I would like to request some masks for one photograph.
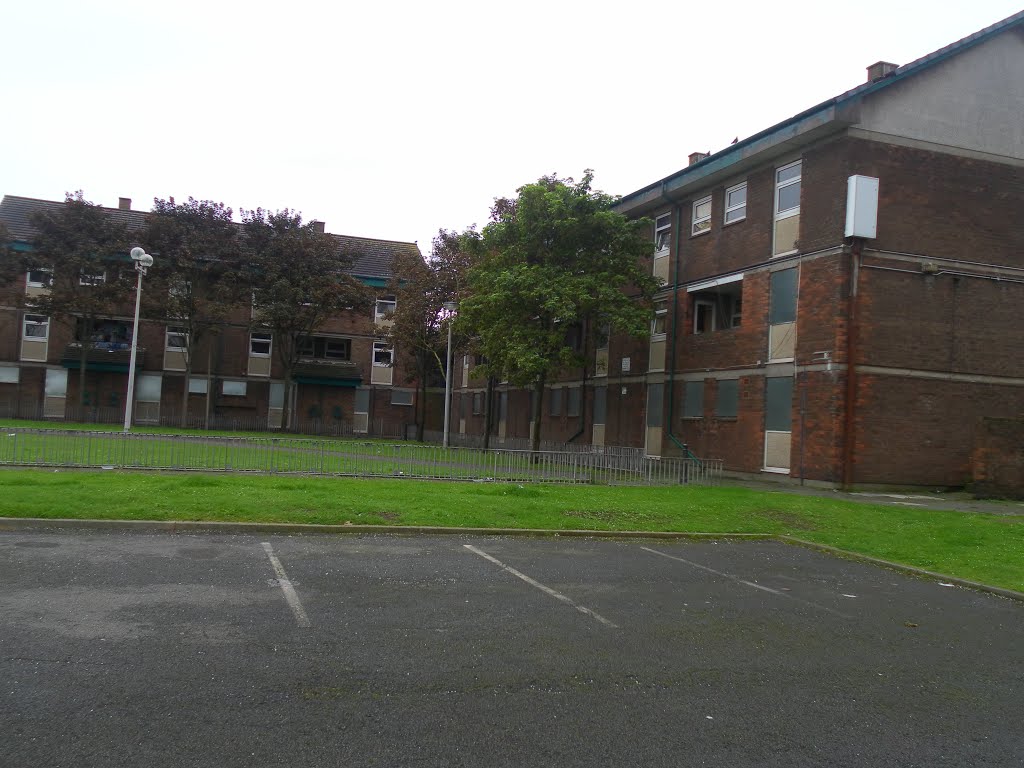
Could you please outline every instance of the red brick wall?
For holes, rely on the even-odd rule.
[[[984,418],[979,426],[972,458],[973,472],[972,490],[976,496],[1024,499],[1024,419]]]

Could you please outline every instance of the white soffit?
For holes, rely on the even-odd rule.
[[[691,285],[686,288],[687,292],[695,292],[735,282],[741,281],[744,276],[744,272],[736,274],[705,281]]]

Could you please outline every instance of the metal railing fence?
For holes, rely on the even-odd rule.
[[[698,460],[690,458],[652,458],[632,453],[624,454],[553,451],[483,450],[459,447],[445,448],[431,444],[293,437],[237,437],[7,428],[0,432],[0,465],[82,468],[127,469],[408,478],[502,482],[585,483],[620,485],[716,484],[721,476],[722,460]]]

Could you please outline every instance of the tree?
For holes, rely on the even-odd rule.
[[[417,380],[420,389],[416,415],[417,439],[422,441],[426,417],[426,394],[429,378],[436,371],[445,376],[447,335],[443,306],[448,301],[458,302],[465,293],[468,269],[473,257],[473,245],[479,241],[479,234],[471,228],[462,233],[441,229],[433,240],[431,257],[426,261],[420,256],[404,252],[397,256],[392,267],[393,274],[390,289],[396,298],[396,308],[390,319],[389,339],[397,352],[412,359],[407,371],[408,380]],[[453,341],[453,347],[464,345],[461,338]]]
[[[181,410],[181,426],[187,426],[189,387],[195,353],[204,340],[223,325],[236,310],[249,304],[250,295],[242,268],[238,229],[232,220],[232,210],[220,203],[190,199],[178,205],[172,197],[167,200],[155,199],[152,213],[142,237],[150,251],[159,258],[158,268],[150,271],[144,296],[147,306],[147,314],[165,319],[169,325],[179,328],[185,365]]]
[[[284,371],[285,385],[282,422],[287,429],[293,425],[290,404],[294,385],[293,374],[300,357],[300,340],[311,335],[330,318],[345,311],[368,312],[373,298],[371,292],[347,271],[352,266],[354,255],[341,252],[334,238],[316,229],[314,221],[303,225],[300,214],[286,209],[274,213],[258,209],[243,212],[244,245],[250,265],[255,325],[269,329],[273,335],[275,351]]]
[[[585,365],[590,342],[607,326],[640,339],[650,334],[651,298],[658,284],[642,264],[653,251],[645,220],[630,220],[612,210],[615,198],[591,188],[593,173],[588,169],[580,182],[548,175],[519,189],[516,199],[496,198],[489,223],[482,232],[482,257],[469,272],[469,296],[463,301],[457,323],[476,338],[485,374],[505,376],[514,385],[534,388],[532,450],[539,450],[542,403],[546,381],[559,371]]]
[[[35,313],[48,316],[72,328],[79,342],[79,372],[78,405],[81,410],[85,403],[88,356],[97,322],[123,310],[131,295],[132,281],[120,279],[120,270],[127,266],[128,235],[125,227],[111,218],[101,207],[85,200],[82,191],[67,195],[62,209],[58,211],[39,211],[30,215],[29,220],[36,232],[31,242],[32,250],[20,256],[19,267],[23,273],[33,269],[48,277],[48,292],[23,297],[25,307]]]

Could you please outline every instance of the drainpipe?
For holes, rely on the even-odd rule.
[[[855,361],[858,345],[858,327],[857,320],[859,272],[863,242],[861,238],[853,238],[850,250],[851,257],[850,261],[851,267],[850,288],[848,297],[847,344],[846,356],[847,368],[847,375],[843,434],[844,438],[842,460],[842,485],[844,489],[850,489],[854,481],[853,463],[855,450],[855,407],[857,392],[857,378]]]
[[[676,367],[676,353],[679,317],[678,299],[682,220],[681,215],[681,206],[668,195],[663,184],[661,192],[663,198],[673,205],[674,233],[675,246],[674,265],[672,274],[673,290],[673,316],[669,338],[670,350],[670,358],[667,377],[668,399],[667,435],[671,441],[682,453],[683,457],[696,458],[689,450],[687,445],[681,442],[674,434],[674,374]]]

